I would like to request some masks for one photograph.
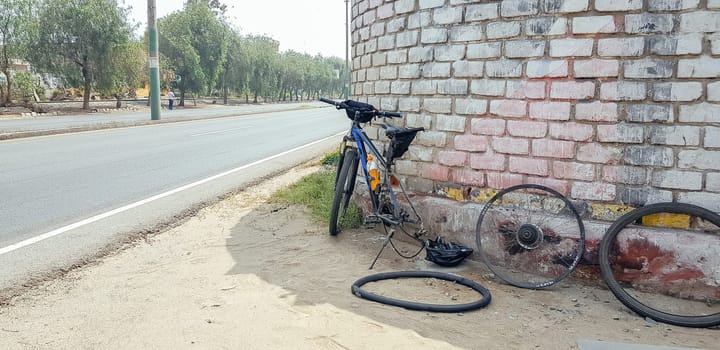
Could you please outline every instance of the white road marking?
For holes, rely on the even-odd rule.
[[[265,162],[288,154],[293,152],[328,140],[346,133],[345,131],[337,134],[285,151],[263,159],[235,168],[209,177],[168,191],[112,210],[74,223],[42,234],[2,248],[0,248],[0,256],[61,234],[74,229],[90,224],[103,219],[129,210],[157,200],[206,183]]]
[[[242,129],[246,129],[251,127],[253,126],[245,126],[241,127],[233,128],[221,130],[209,132],[201,133],[190,135],[190,137],[202,136],[207,135],[213,134],[222,133],[230,131],[238,130]]]

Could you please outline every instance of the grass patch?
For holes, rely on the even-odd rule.
[[[309,208],[311,216],[315,219],[324,222],[329,222],[329,217],[334,196],[335,171],[333,166],[332,170],[326,169],[321,171],[307,176],[295,183],[274,193],[270,200],[283,203],[304,205]],[[341,223],[341,228],[355,228],[360,226],[363,221],[361,211],[358,207],[351,203]]]

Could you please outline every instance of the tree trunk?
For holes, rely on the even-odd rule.
[[[3,74],[5,75],[6,79],[6,88],[7,94],[6,94],[2,91],[0,91],[0,97],[5,97],[1,100],[0,101],[0,105],[2,105],[7,106],[11,104],[12,96],[12,79],[11,81],[9,70],[3,70]]]
[[[223,88],[223,104],[226,105],[228,104],[228,88],[229,87],[225,86]]]
[[[256,92],[254,95],[254,98],[253,103],[258,103],[258,99],[257,98],[258,96]]]
[[[122,103],[121,99],[123,97],[119,94],[116,94],[116,109],[120,109],[122,107]]]

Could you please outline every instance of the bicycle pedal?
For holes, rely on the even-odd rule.
[[[374,226],[375,224],[382,223],[382,221],[380,217],[374,216],[368,216],[370,217],[366,217],[364,221],[364,225],[369,226],[367,225]]]

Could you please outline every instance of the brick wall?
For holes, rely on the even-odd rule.
[[[519,183],[543,183],[575,199],[599,203],[619,203],[635,205],[672,200],[694,203],[720,212],[720,81],[720,0],[526,0],[482,1],[462,0],[352,0],[352,39],[353,97],[381,108],[406,114],[405,125],[426,127],[407,155],[397,162],[397,170],[414,190],[433,194],[448,186],[496,189]]]

